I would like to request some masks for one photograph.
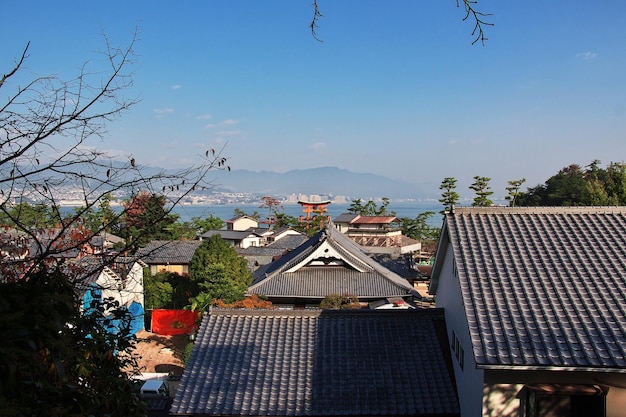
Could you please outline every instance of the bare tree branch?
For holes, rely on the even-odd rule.
[[[312,20],[309,26],[310,27],[313,38],[320,42],[324,41],[317,37],[316,30],[319,27],[317,23],[319,19],[323,16],[320,11],[317,1],[318,0],[313,0],[313,4],[312,5],[314,9],[314,12]]]
[[[474,28],[472,34],[475,38],[472,44],[476,44],[479,40],[484,46],[485,41],[489,39],[485,35],[483,27],[486,26],[491,26],[495,25],[484,20],[484,17],[491,16],[491,14],[481,12],[476,10],[474,7],[478,2],[478,0],[462,0],[463,4],[466,14],[463,20],[467,20],[471,17],[475,23]],[[456,0],[457,2],[457,7],[460,7],[460,0]]]
[[[106,36],[101,61],[85,63],[77,76],[66,81],[56,76],[38,76],[23,87],[13,86],[14,91],[0,107],[0,213],[16,231],[33,245],[29,256],[2,260],[3,268],[18,264],[21,278],[46,267],[65,252],[80,249],[96,234],[111,226],[105,222],[96,230],[85,231],[83,216],[96,209],[110,194],[129,199],[140,192],[167,196],[168,205],[165,216],[184,198],[196,190],[213,188],[213,184],[207,178],[210,170],[230,170],[222,151],[208,150],[193,167],[175,171],[155,170],[129,156],[125,162],[115,161],[91,142],[106,140],[107,123],[121,116],[138,102],[138,98],[126,98],[123,93],[133,85],[134,47],[137,39],[136,34],[125,48],[114,48]],[[12,210],[23,202],[32,202],[42,204],[49,208],[57,224],[54,230],[34,228],[21,218],[21,212]],[[82,206],[69,216],[60,213],[58,197],[69,185],[80,192]],[[22,67],[27,57],[28,44],[15,66],[1,78],[4,89],[11,88],[11,79]],[[123,208],[112,221],[121,220],[125,214]],[[163,219],[154,219],[155,223]],[[0,270],[0,282],[3,274]]]
[[[478,3],[478,0],[456,0],[457,7],[460,7],[462,2],[466,14],[462,21],[468,20],[471,17],[474,21],[474,27],[472,34],[475,38],[472,44],[476,44],[479,40],[483,45],[488,38],[485,35],[484,30],[484,26],[492,26],[495,24],[487,22],[484,18],[492,15],[490,14],[477,11],[474,6]],[[313,38],[321,42],[323,42],[317,35],[316,30],[318,27],[318,21],[322,16],[317,0],[313,0],[312,4],[314,11],[312,20],[309,26],[312,34]]]

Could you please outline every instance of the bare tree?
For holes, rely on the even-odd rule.
[[[139,99],[124,96],[133,84],[136,35],[125,48],[113,47],[105,35],[104,41],[105,49],[99,53],[100,61],[85,63],[77,76],[66,81],[57,76],[39,76],[22,86],[17,85],[17,76],[23,69],[28,57],[29,43],[10,70],[0,78],[0,94],[8,90],[6,103],[0,105],[0,213],[11,220],[12,225],[38,247],[28,257],[11,260],[20,263],[26,276],[50,261],[58,252],[81,247],[90,236],[68,238],[68,232],[81,226],[81,216],[89,211],[99,207],[100,203],[111,195],[134,196],[140,191],[167,195],[169,204],[167,214],[183,198],[195,190],[213,186],[206,178],[209,171],[215,169],[229,169],[221,150],[210,149],[203,155],[199,155],[197,164],[186,169],[175,171],[149,169],[132,155],[125,156],[123,162],[115,162],[112,156],[98,150],[98,146],[107,136],[107,124],[127,112]],[[21,202],[45,203],[58,222],[58,232],[41,240],[40,232],[25,224],[19,213],[10,209]],[[63,215],[59,209],[59,196],[64,188],[69,186],[79,190],[82,207],[69,217]],[[125,215],[122,211],[117,213],[118,219]],[[105,220],[100,230],[105,230],[107,225]],[[4,258],[3,263],[12,261]]]
[[[479,42],[484,45],[485,41],[488,40],[485,34],[484,29],[485,26],[493,26],[493,23],[488,22],[486,18],[492,14],[479,11],[476,7],[478,0],[456,0],[457,7],[461,7],[461,4],[466,14],[462,21],[468,20],[474,22],[474,28],[471,35],[474,37],[472,44]],[[309,25],[313,38],[321,42],[323,41],[317,36],[317,31],[319,19],[323,17],[318,4],[318,0],[313,0],[312,6],[314,10],[312,20]]]

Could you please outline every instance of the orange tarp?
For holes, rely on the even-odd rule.
[[[156,309],[152,311],[152,323],[151,328],[153,333],[165,335],[171,335],[190,334],[197,330],[196,322],[199,317],[199,313],[196,311],[184,310],[174,310]]]

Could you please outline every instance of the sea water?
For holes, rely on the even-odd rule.
[[[260,204],[229,204],[225,205],[202,206],[198,205],[180,205],[175,207],[173,212],[178,214],[181,222],[188,221],[193,217],[205,218],[212,215],[225,221],[235,217],[235,211],[239,210],[249,215],[258,214],[260,219],[264,219],[268,216],[269,212],[267,208],[259,208]],[[442,223],[442,216],[440,213],[444,207],[441,203],[434,201],[413,201],[411,202],[391,202],[388,207],[389,212],[395,212],[396,217],[415,219],[420,213],[429,212],[435,213],[429,217],[428,224],[432,227],[440,227]],[[278,211],[297,218],[303,214],[302,207],[298,204],[284,204],[278,208]],[[327,214],[333,219],[342,214],[348,212],[349,204],[338,204],[332,203],[327,206]]]

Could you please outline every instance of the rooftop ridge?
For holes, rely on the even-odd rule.
[[[417,309],[387,310],[359,309],[328,309],[294,310],[268,309],[238,309],[210,307],[208,312],[204,312],[204,316],[240,316],[253,317],[257,316],[268,317],[307,317],[334,316],[376,316],[381,317],[387,315],[417,315],[438,317],[443,315],[443,309],[439,308]]]
[[[626,214],[626,206],[544,206],[522,207],[505,207],[455,207],[453,212],[447,214],[611,214],[622,213]]]

